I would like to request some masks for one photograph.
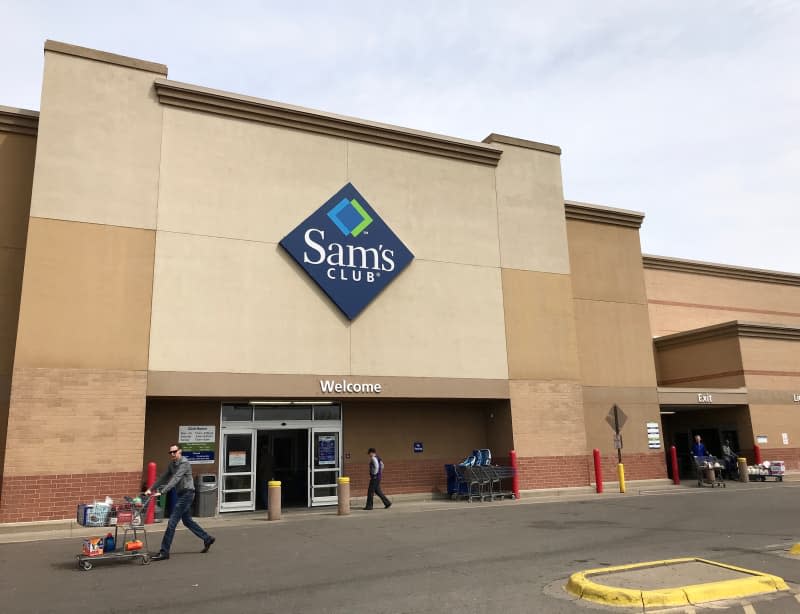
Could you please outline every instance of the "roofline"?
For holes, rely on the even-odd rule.
[[[36,136],[38,132],[39,114],[37,111],[8,107],[0,105],[0,132],[20,134],[31,136]]]
[[[492,145],[360,119],[203,87],[160,78],[154,81],[160,104],[293,129],[460,160],[491,166],[496,166],[502,154],[502,149]]]
[[[728,265],[683,259],[650,255],[643,254],[642,260],[645,269],[669,271],[736,279],[788,285],[800,286],[800,274]]]
[[[746,322],[737,320],[658,337],[653,340],[654,345],[657,350],[673,347],[688,345],[714,339],[737,338],[755,338],[800,341],[800,328],[781,325]]]
[[[564,203],[566,219],[592,222],[634,228],[640,228],[645,216],[645,213],[633,211],[602,206],[593,204],[566,200]]]
[[[165,76],[169,73],[166,65],[139,59],[127,56],[120,55],[52,40],[45,40],[44,52],[53,52],[111,64],[158,74]]]
[[[487,137],[483,139],[482,143],[501,143],[539,151],[561,155],[562,151],[560,147],[510,136],[503,135],[495,133],[491,133]]]

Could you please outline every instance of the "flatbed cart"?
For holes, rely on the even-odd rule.
[[[76,555],[78,567],[85,571],[91,570],[96,562],[101,561],[140,559],[142,564],[146,565],[150,563],[150,557],[144,520],[145,512],[153,497],[142,495],[140,498],[125,497],[125,503],[110,507],[107,515],[101,514],[95,514],[93,519],[86,522],[81,522],[80,505],[78,520],[81,525],[105,530],[108,534],[112,525],[115,545],[114,551],[97,554],[91,554],[81,553]],[[141,542],[140,547],[134,550],[126,550],[126,545],[130,542]],[[122,528],[122,542],[118,539]]]
[[[726,487],[722,474],[724,467],[715,456],[701,456],[699,457],[693,457],[697,473],[698,487],[709,485],[712,487]]]
[[[768,479],[773,479],[782,482],[785,472],[785,466],[783,461],[765,461],[758,465],[748,466],[748,476],[750,481],[760,481],[764,482]]]

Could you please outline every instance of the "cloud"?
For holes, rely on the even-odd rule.
[[[0,103],[37,109],[41,77],[43,39],[52,38],[169,64],[170,78],[369,119],[473,139],[497,132],[561,145],[566,197],[646,212],[642,240],[644,251],[672,256],[800,272],[800,251],[794,246],[800,222],[798,143],[800,139],[800,74],[795,63],[800,54],[800,5],[792,1],[641,2],[423,2],[414,0],[393,5],[371,2],[141,2],[5,3],[4,14],[13,25],[0,43],[4,64]]]

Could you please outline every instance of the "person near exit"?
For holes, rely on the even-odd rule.
[[[370,478],[367,497],[367,501],[364,510],[373,510],[373,500],[375,493],[380,498],[387,510],[393,504],[383,493],[380,483],[382,478],[383,462],[377,454],[375,448],[369,448],[368,453],[370,458],[369,465],[369,472]]]
[[[695,457],[704,457],[708,456],[708,452],[706,446],[702,443],[702,439],[700,435],[695,435],[695,442],[691,448],[692,455]]]
[[[146,496],[152,493],[157,496],[168,492],[174,488],[177,495],[177,500],[168,522],[167,528],[163,537],[159,552],[150,558],[155,561],[166,560],[170,558],[170,549],[179,520],[195,535],[203,541],[202,553],[207,553],[216,539],[201,528],[193,519],[191,513],[191,508],[195,495],[195,490],[191,466],[188,460],[182,457],[182,450],[178,444],[174,444],[169,447],[171,461],[166,470],[146,492]]]

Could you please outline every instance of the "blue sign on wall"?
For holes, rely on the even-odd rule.
[[[415,257],[385,223],[352,184],[348,183],[316,211],[280,241],[281,245],[350,320],[354,319]]]
[[[413,442],[413,452],[416,453],[422,453],[423,451],[423,442],[422,442],[416,441],[418,442]]]

